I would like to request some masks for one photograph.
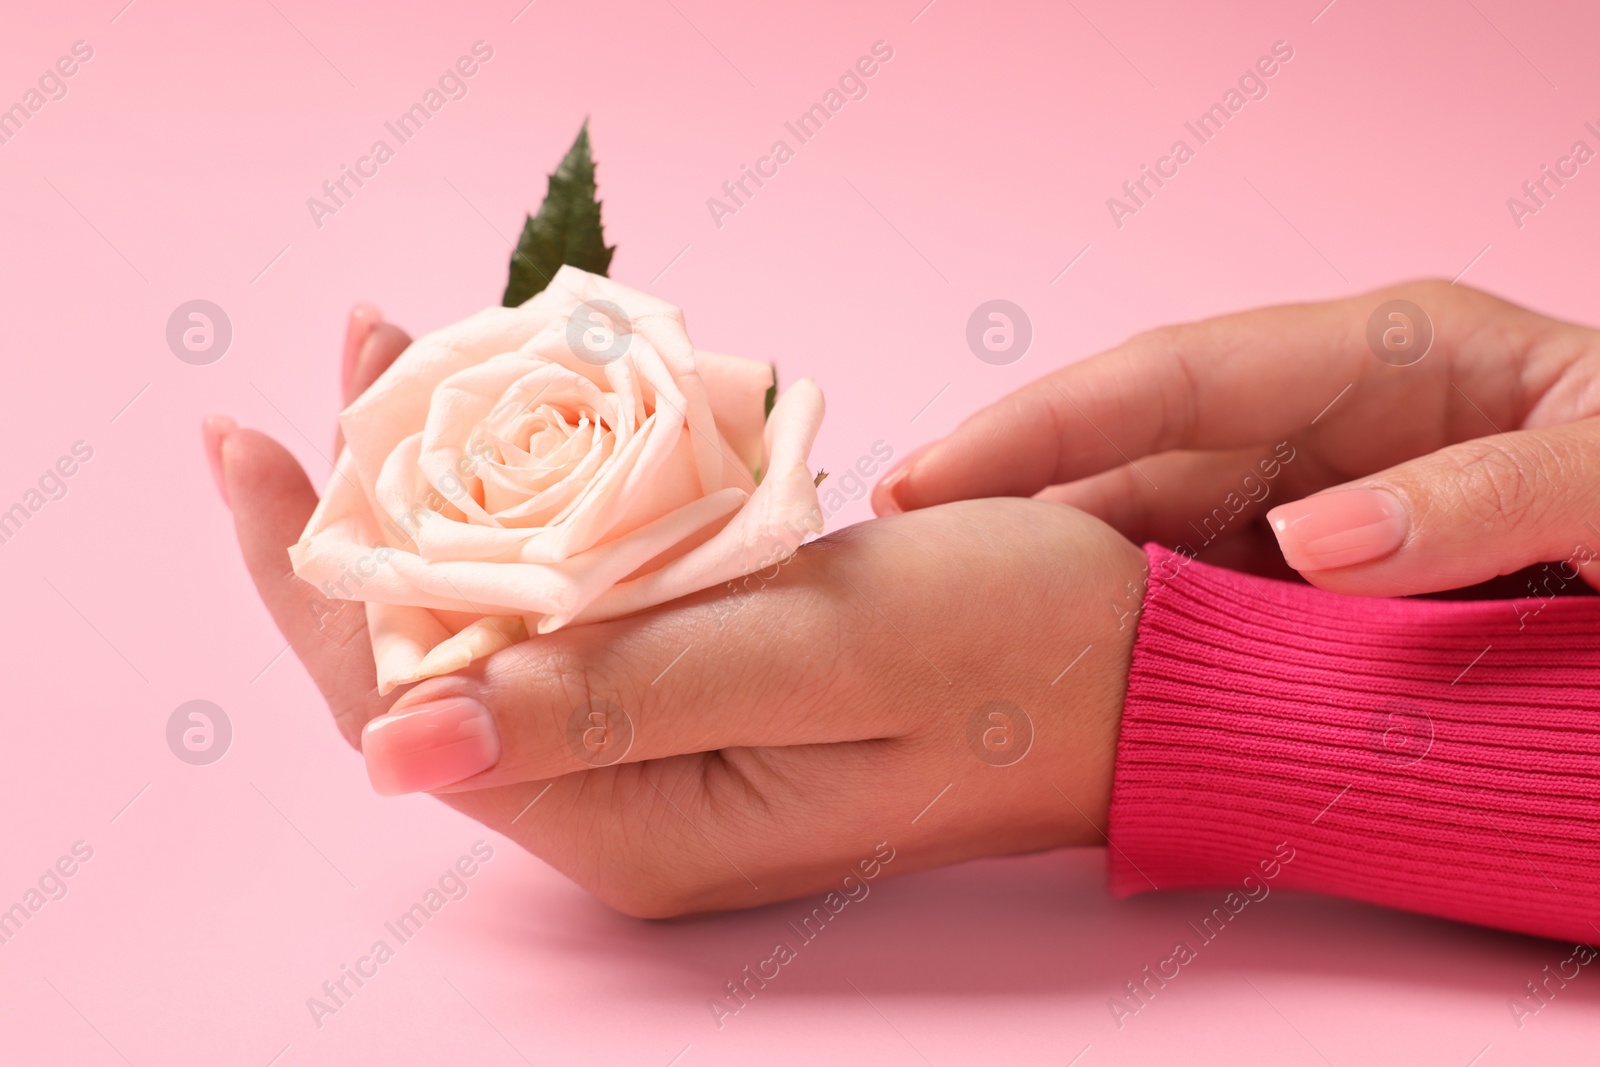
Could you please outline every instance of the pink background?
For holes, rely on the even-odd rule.
[[[1150,325],[1267,302],[1328,297],[1423,274],[1457,277],[1559,315],[1596,322],[1600,179],[1594,163],[1519,230],[1504,202],[1600,119],[1599,18],[1583,4],[1488,0],[1181,3],[977,3],[954,0],[774,5],[688,0],[321,4],[303,0],[95,0],[14,8],[0,33],[0,104],[10,104],[80,38],[95,55],[0,153],[5,420],[0,421],[0,509],[14,503],[79,439],[95,455],[0,553],[0,602],[11,695],[0,711],[0,908],[13,903],[80,839],[95,855],[0,953],[0,1062],[81,1064],[818,1063],[1546,1064],[1593,1052],[1600,979],[1586,972],[1519,1031],[1506,1002],[1570,947],[1289,893],[1274,894],[1119,1031],[1106,1002],[1215,903],[1207,892],[1110,901],[1096,850],[978,863],[882,884],[720,1031],[705,1005],[740,968],[765,956],[801,903],[684,924],[645,924],[609,913],[544,865],[425,797],[378,799],[251,589],[199,450],[199,418],[220,411],[275,434],[324,479],[344,313],[360,297],[422,331],[499,300],[511,236],[586,114],[591,117],[615,276],[685,306],[696,342],[817,377],[830,401],[817,461],[840,471],[882,439],[901,455],[1004,391]],[[496,849],[466,898],[445,910],[319,1029],[304,1004],[482,836]],[[1295,56],[1221,134],[1119,231],[1104,203],[1280,39]],[[317,229],[304,203],[480,38],[495,57],[345,208]],[[896,55],[837,117],[719,230],[704,203],[881,38]],[[975,360],[962,336],[971,309],[997,296],[1022,304],[1036,329],[1027,357],[1003,368]],[[236,331],[225,358],[202,368],[177,361],[163,339],[168,314],[193,297],[220,303]],[[223,706],[235,735],[221,762],[194,768],[168,751],[166,719],[191,698]],[[867,517],[861,501],[833,517],[835,526]]]

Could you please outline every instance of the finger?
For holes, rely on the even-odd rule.
[[[379,376],[392,365],[411,343],[411,338],[406,331],[388,321],[375,324],[363,344],[349,385],[344,396],[344,402],[347,406],[364,393]]]
[[[348,372],[342,380],[342,400],[345,407],[360,396],[404,351],[412,341],[409,335],[397,326],[380,320],[361,324],[361,340],[353,358],[350,354],[350,340],[347,335],[346,358],[348,362]],[[358,330],[357,313],[375,314],[377,309],[362,305],[352,314],[351,333]],[[334,456],[342,450],[342,430],[336,430]]]
[[[1153,540],[1169,546],[1189,545],[1197,549],[1244,529],[1278,503],[1295,498],[1323,485],[1307,484],[1321,467],[1286,440],[1276,445],[1223,452],[1172,452],[1153,456],[1135,465],[1125,465],[1066,485],[1052,486],[1038,493],[1035,497],[1066,504],[1094,515],[1137,544]]]
[[[1600,418],[1543,429],[1513,432],[1462,442],[1352,484],[1272,509],[1268,517],[1287,562],[1313,584],[1335,591],[1360,595],[1402,595],[1465,587],[1542,562],[1560,561],[1570,581],[1600,550]]]
[[[1340,301],[1260,309],[1143,334],[1110,351],[1052,373],[984,409],[909,464],[890,473],[873,493],[879,515],[965,498],[1033,494],[1050,485],[1066,483],[1161,452],[1182,449],[1234,449],[1286,438],[1314,422],[1338,399],[1374,423],[1408,408],[1420,388],[1448,369],[1448,354],[1492,315],[1530,320],[1538,317],[1485,295],[1436,282],[1423,282]],[[1411,300],[1427,310],[1435,331],[1434,360],[1401,369],[1375,358],[1366,341],[1367,320],[1376,304],[1397,297]],[[1370,382],[1383,388],[1362,390]]]
[[[317,495],[295,459],[273,439],[250,429],[233,429],[218,440],[218,464],[235,519],[236,532],[244,559],[260,595],[285,639],[305,666],[327,700],[346,739],[356,744],[365,723],[390,703],[377,697],[375,672],[362,604],[324,598],[319,591],[293,574],[286,550],[297,541],[317,503]]]
[[[717,751],[614,766],[550,780],[439,795],[441,801],[517,842],[620,912],[642,918],[664,918],[750,907],[838,887],[841,877],[875,854],[899,858],[889,873],[907,873],[951,860],[950,837],[965,833],[995,844],[993,821],[982,808],[963,819],[928,820],[896,836],[892,847],[861,821],[861,811],[904,811],[908,823],[932,795],[959,773],[933,779],[948,769],[891,741],[859,744]],[[1065,843],[1025,841],[1034,850]],[[1005,801],[984,790],[985,801],[996,807]],[[951,798],[959,796],[966,781],[957,782]]]
[[[347,326],[341,362],[340,390],[347,403],[352,396],[352,387],[361,351],[373,328],[383,321],[381,311],[373,304],[359,303],[352,308],[347,320]]]

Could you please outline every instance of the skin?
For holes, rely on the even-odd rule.
[[[1467,587],[1546,561],[1569,560],[1578,545],[1600,553],[1600,334],[1443,281],[1422,281],[1335,301],[1260,309],[1152,331],[1042,378],[979,412],[880,482],[872,502],[881,516],[983,496],[1032,496],[1062,502],[1099,517],[1134,541],[1199,541],[1190,523],[1207,514],[1283,441],[1295,450],[1266,499],[1247,508],[1201,557],[1266,575],[1287,571],[1264,517],[1273,506],[1329,490],[1378,486],[1396,495],[1407,514],[1409,533],[1396,552],[1360,565],[1303,572],[1307,582],[1351,595],[1404,595]],[[1380,303],[1408,299],[1426,311],[1436,331],[1431,350],[1418,362],[1401,368],[1377,359],[1366,343],[1366,323]],[[1578,567],[1590,584],[1600,587],[1600,562]]]
[[[1114,752],[1146,562],[1142,552],[1103,522],[1055,502],[1015,499],[959,502],[849,528],[806,545],[788,562],[731,590],[717,588],[629,618],[559,631],[502,651],[464,672],[379,698],[363,608],[349,603],[330,615],[316,590],[292,575],[287,556],[316,504],[315,491],[291,455],[263,434],[221,421],[208,440],[247,566],[278,625],[325,697],[341,733],[354,747],[373,718],[443,697],[469,694],[495,717],[503,751],[498,766],[440,793],[444,802],[545,859],[606,903],[632,916],[662,917],[746,907],[835,888],[864,861],[892,849],[881,873],[894,875],[989,855],[1104,842]],[[353,313],[342,378],[346,403],[358,395],[410,342],[365,306]],[[969,725],[996,699],[1019,705],[1032,722],[1034,741],[1019,761],[998,767],[968,748]],[[598,700],[625,709],[633,727],[632,745],[615,765],[592,768],[567,729],[574,712]]]

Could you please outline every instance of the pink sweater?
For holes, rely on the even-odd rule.
[[[1261,883],[1321,892],[1511,930],[1587,943],[1600,934],[1600,597],[1463,602],[1355,598],[1218,569],[1149,545],[1150,583],[1138,626],[1117,759],[1109,824],[1111,886],[1119,897],[1154,888],[1231,887],[1244,898],[1261,894]]]

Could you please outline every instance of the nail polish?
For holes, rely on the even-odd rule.
[[[238,428],[237,423],[229,416],[213,415],[205,418],[202,423],[202,440],[211,473],[218,490],[225,504],[231,508],[222,462],[221,449],[224,438]]]
[[[382,320],[382,313],[376,306],[362,303],[352,308],[348,321],[341,367],[341,387],[347,392],[355,374],[361,353],[373,330]]]
[[[1319,571],[1359,565],[1386,557],[1400,548],[1409,533],[1409,518],[1398,498],[1386,490],[1365,488],[1326,492],[1274,508],[1267,517],[1286,561],[1299,572]]]
[[[879,482],[872,492],[871,501],[875,514],[882,517],[901,513],[906,510],[898,495],[919,458],[929,450],[934,442],[930,442],[914,449],[901,458]]]
[[[450,785],[495,766],[501,753],[495,723],[487,709],[479,701],[466,697],[453,697],[396,710],[367,723],[362,736],[362,749],[370,781],[375,791],[384,796],[426,791]]]

